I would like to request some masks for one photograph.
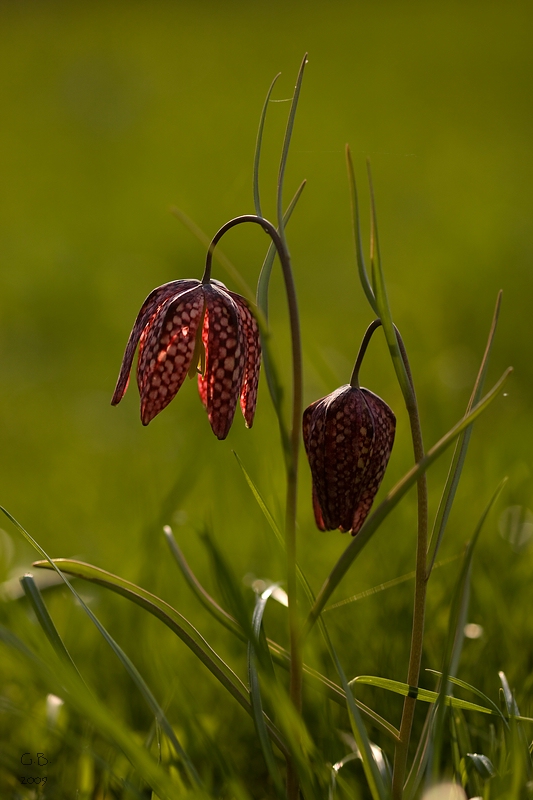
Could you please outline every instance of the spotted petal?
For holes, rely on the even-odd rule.
[[[232,424],[238,398],[240,394],[244,369],[245,349],[242,345],[239,315],[236,304],[226,291],[214,285],[205,285],[204,290],[206,310],[202,335],[206,356],[205,373],[198,378],[200,395],[206,407],[212,430],[219,439],[225,439]]]
[[[391,450],[394,437],[395,418],[389,407],[378,397],[367,390],[349,386],[345,386],[307,407],[303,417],[303,437],[313,479],[313,507],[317,526],[322,530],[331,530],[336,528],[356,534],[362,525],[369,511],[385,470]]]
[[[145,327],[140,340],[137,377],[141,401],[141,420],[145,426],[172,400],[181,386],[188,372],[195,349],[196,334],[204,312],[204,296],[201,285],[198,285],[180,294],[176,299],[168,299],[158,310],[158,319]]]
[[[261,349],[258,324],[250,309],[246,300],[241,296],[232,292],[228,292],[237,306],[240,322],[242,343],[245,347],[245,365],[240,398],[240,404],[247,428],[252,428],[257,400],[257,395],[261,358]]]
[[[395,416],[389,406],[379,397],[363,387],[361,391],[373,421],[374,436],[372,456],[368,463],[364,479],[364,488],[355,511],[351,525],[352,536],[356,534],[360,529],[372,505],[375,496],[379,488],[389,460],[394,440],[396,423]]]
[[[192,288],[201,282],[195,280],[177,280],[165,284],[153,290],[145,300],[138,314],[127,343],[116,387],[111,401],[111,405],[117,405],[127,390],[131,368],[135,351],[143,330],[152,323],[157,316],[159,310],[166,300]]]

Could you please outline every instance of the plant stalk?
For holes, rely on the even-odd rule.
[[[411,644],[407,680],[409,687],[418,688],[423,645],[427,581],[428,515],[427,481],[424,473],[417,482],[418,527],[415,578],[415,592]],[[412,692],[414,696],[406,696],[401,719],[399,742],[395,751],[392,790],[392,800],[402,800],[410,739],[416,702],[416,693]],[[397,341],[412,391],[405,398],[410,423],[415,462],[419,462],[425,456],[418,408],[412,376],[406,351],[400,335],[396,328]]]
[[[301,421],[303,410],[303,375],[300,326],[296,292],[289,253],[286,244],[272,223],[265,219],[256,215],[242,215],[227,222],[215,235],[208,249],[202,283],[210,281],[212,256],[215,246],[226,232],[237,225],[250,222],[260,225],[273,241],[281,264],[287,297],[290,323],[292,351],[293,394],[291,427],[288,449],[284,452],[287,472],[287,488],[285,526],[287,563],[287,582],[290,652],[290,696],[297,713],[301,715],[302,705],[302,675],[301,630],[297,600],[296,543],[297,489],[299,455],[301,432]],[[287,763],[287,800],[299,800],[299,784],[296,769],[290,758]]]

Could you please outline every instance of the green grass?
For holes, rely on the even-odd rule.
[[[310,54],[285,180],[285,208],[304,177],[309,180],[287,228],[301,312],[305,406],[349,380],[358,344],[373,315],[358,284],[343,147],[349,141],[358,180],[364,239],[368,221],[365,158],[372,159],[383,265],[392,312],[410,356],[427,450],[464,414],[484,348],[498,290],[503,289],[502,309],[485,387],[492,386],[510,363],[515,369],[504,390],[477,422],[435,571],[429,584],[421,686],[434,691],[446,647],[450,610],[464,547],[503,476],[509,478],[481,533],[473,558],[467,621],[482,626],[482,636],[464,641],[457,676],[500,704],[502,669],[523,715],[530,716],[532,631],[529,597],[533,553],[528,540],[518,545],[502,516],[509,506],[531,507],[531,223],[533,213],[530,10],[527,4],[330,3],[273,3],[266,12],[250,3],[159,3],[4,4],[0,9],[2,126],[0,133],[0,282],[0,501],[52,557],[76,558],[107,570],[161,598],[186,617],[243,681],[247,682],[247,646],[218,623],[195,598],[168,549],[162,526],[170,525],[188,563],[211,595],[231,612],[201,534],[207,528],[233,576],[250,623],[254,607],[253,578],[284,583],[285,558],[232,450],[236,452],[279,527],[284,528],[285,475],[276,419],[262,374],[255,427],[247,431],[238,415],[226,442],[215,441],[192,382],[148,428],[141,427],[134,383],[118,409],[109,404],[128,332],[144,296],[163,281],[202,275],[205,250],[168,211],[178,205],[210,236],[230,217],[254,211],[252,180],[254,145],[263,99],[275,73],[283,72],[271,96],[288,99],[303,51]],[[0,644],[0,795],[7,798],[35,797],[19,780],[22,754],[44,752],[49,760],[44,798],[134,797],[155,762],[160,797],[169,781],[177,797],[188,780],[137,686],[64,585],[41,591],[52,621],[94,698],[92,705],[46,638],[26,597],[5,600],[0,606],[2,626],[35,654],[34,659],[6,639]],[[252,719],[163,622],[104,587],[76,580],[75,588],[142,676],[212,797],[275,797]],[[414,569],[417,500],[413,489],[385,520],[328,603],[368,593],[323,615],[347,680],[366,675],[406,682],[414,581],[394,582]],[[468,796],[522,797],[529,774],[522,737],[532,740],[529,724],[505,725],[478,712],[458,710],[446,720],[442,775],[469,771]],[[352,751],[347,709],[309,688],[305,692],[308,756],[320,788],[308,785],[306,799],[330,784],[326,764],[336,764]],[[383,338],[377,332],[365,360],[360,380],[395,409],[398,437],[377,503],[413,465],[409,423]],[[349,542],[346,534],[317,532],[312,516],[308,467],[302,457],[298,520],[298,560],[315,595]],[[260,176],[264,214],[275,218],[277,164],[289,105],[271,102],[265,128]],[[291,396],[289,335],[282,281],[276,264],[269,294],[273,352],[287,397]],[[249,285],[255,287],[267,245],[263,233],[242,228],[227,235],[222,246]],[[0,524],[0,581],[22,576],[37,556],[8,520]],[[355,697],[399,728],[403,697],[359,682]],[[265,707],[288,739],[298,726],[262,664]],[[304,655],[307,663],[337,684],[342,683],[319,632],[312,631]],[[357,759],[338,770],[337,797],[369,797]],[[263,617],[266,634],[287,649],[286,609],[269,599]],[[428,471],[430,519],[435,515],[451,457],[451,450]],[[466,752],[486,754],[499,774],[486,782]],[[363,715],[371,739],[392,758],[391,739]],[[48,696],[71,695],[53,720]],[[420,739],[426,708],[419,703],[412,741]],[[480,698],[455,686],[453,695],[484,705]],[[237,288],[217,265],[213,276]],[[286,672],[276,665],[277,682],[284,687]]]

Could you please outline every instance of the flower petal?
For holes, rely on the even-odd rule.
[[[176,299],[169,299],[158,308],[157,318],[144,328],[140,340],[137,377],[141,401],[141,420],[145,426],[173,399],[183,382],[188,372],[195,348],[196,333],[204,312],[204,295],[199,281],[193,288],[179,294]]]
[[[227,436],[234,417],[237,401],[241,390],[245,358],[245,350],[237,305],[225,290],[211,284],[203,285],[206,309],[202,335],[206,353],[206,363],[204,375],[199,377],[199,391],[207,411],[212,430],[219,439],[223,439]]]
[[[364,477],[364,487],[354,512],[352,523],[350,528],[352,535],[356,534],[362,526],[369,512],[382,480],[391,452],[394,441],[396,421],[395,416],[389,406],[379,397],[363,387],[361,393],[367,406],[373,421],[374,433],[374,439],[371,458],[368,463]]]
[[[179,280],[170,282],[155,289],[150,293],[144,302],[138,314],[127,343],[116,387],[111,401],[111,405],[117,405],[127,390],[131,368],[135,351],[141,335],[146,326],[150,324],[156,317],[159,309],[166,300],[192,288],[201,282],[194,280]]]
[[[245,347],[245,364],[242,387],[240,394],[240,404],[247,428],[252,428],[257,400],[257,393],[261,360],[261,349],[258,324],[248,305],[247,301],[241,295],[231,292],[227,292],[235,302],[238,310],[242,332],[241,339]]]

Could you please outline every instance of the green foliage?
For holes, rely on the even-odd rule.
[[[115,0],[107,4],[5,4],[0,13],[3,107],[0,356],[2,425],[1,501],[53,558],[32,568],[32,540],[7,521],[0,533],[0,742],[0,796],[8,798],[210,798],[250,800],[285,796],[285,764],[291,764],[305,800],[389,798],[404,697],[417,695],[404,798],[418,798],[434,781],[454,780],[469,797],[522,799],[531,783],[531,663],[527,643],[533,634],[527,598],[531,572],[531,400],[530,315],[531,119],[527,104],[531,11],[517,2],[498,8],[333,3],[326,18],[320,4],[298,2],[261,13],[243,4],[153,3],[149,9]],[[237,418],[226,443],[215,442],[191,384],[146,430],[139,425],[134,385],[118,411],[108,406],[127,331],[147,291],[170,279],[201,276],[208,236],[233,214],[249,211],[251,204],[283,230],[287,222],[302,330],[306,403],[348,381],[358,341],[378,309],[393,362],[375,342],[364,363],[364,382],[385,396],[399,417],[395,449],[375,510],[356,539],[314,530],[307,465],[300,464],[297,581],[302,625],[303,715],[294,709],[288,688],[291,643],[287,634],[284,458],[289,442],[291,349],[278,264],[260,233],[240,229],[226,238],[213,275],[252,298],[257,284],[273,409],[262,378],[257,419],[250,433]],[[405,682],[410,643],[416,522],[412,486],[427,471],[433,530],[420,687]],[[416,468],[403,401],[410,391],[393,325],[400,327],[410,358],[428,452]],[[371,156],[380,211],[380,251],[373,198],[367,213],[355,187],[366,156]],[[482,357],[492,303],[502,285],[505,299],[497,337],[494,325]],[[348,162],[356,247],[353,257],[343,151],[347,138],[353,146]],[[311,58],[296,117],[303,65],[291,99],[297,60],[308,47]],[[269,90],[252,159],[261,94],[280,66],[283,74]],[[516,369],[503,403],[499,377],[511,359]],[[510,479],[490,514],[481,514],[505,473]],[[363,256],[367,216],[373,230],[368,276]],[[203,247],[164,210],[173,203],[178,218],[201,239]],[[446,448],[458,442],[447,476]]]

